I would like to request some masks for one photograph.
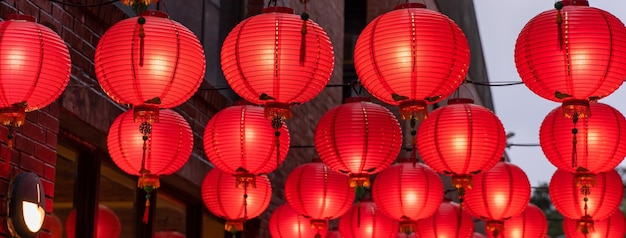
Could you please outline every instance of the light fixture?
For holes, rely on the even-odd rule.
[[[34,173],[25,173],[19,174],[13,181],[10,188],[9,199],[9,212],[8,226],[11,233],[23,238],[28,238],[35,237],[41,228],[43,224],[45,216],[45,200],[43,187],[40,178]]]

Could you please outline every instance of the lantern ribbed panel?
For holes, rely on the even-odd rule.
[[[343,238],[394,238],[397,236],[398,228],[398,222],[393,219],[386,216],[378,210],[374,202],[365,201],[361,201],[359,206],[356,204],[352,206],[350,210],[339,219],[339,230]]]
[[[206,63],[203,48],[195,34],[179,23],[168,18],[164,13],[152,11],[146,11],[144,28],[145,34],[143,50],[143,66],[139,64],[141,55],[138,16],[120,21],[107,30],[98,43],[94,58],[94,65],[98,81],[105,92],[115,101],[121,104],[141,105],[158,96],[161,101],[160,108],[173,108],[185,102],[197,91],[204,77]]]
[[[530,183],[527,176],[522,169],[513,164],[505,162],[500,162],[491,169],[483,173],[474,176],[473,188],[466,190],[464,206],[470,214],[484,219],[493,220],[503,220],[517,215],[524,211],[528,204],[531,194],[531,190]]]
[[[272,122],[264,116],[264,110],[262,107],[250,105],[236,105],[222,110],[213,116],[205,128],[204,135],[204,148],[208,158],[217,168],[228,173],[235,174],[238,168],[243,168],[252,174],[266,174],[275,170],[278,166],[277,159],[277,151],[279,154],[279,162],[282,163],[286,157],[289,150],[290,142],[290,135],[285,122],[280,130],[279,143],[279,150],[276,149],[275,130],[272,126]]]
[[[274,210],[269,221],[269,230],[272,238],[314,238],[318,231],[311,227],[310,219],[298,214],[287,204],[283,204]],[[326,237],[327,229],[319,231],[320,238]]]
[[[43,25],[30,21],[12,20],[10,15],[6,20],[0,22],[0,96],[0,108],[10,107],[14,104],[23,102],[27,103],[26,111],[32,111],[45,107],[57,99],[66,87],[69,81],[71,66],[69,52],[65,43],[58,34]]]
[[[547,230],[548,225],[546,217],[542,210],[536,206],[532,204],[528,204],[527,208],[520,214],[509,219],[504,221],[504,230],[499,234],[498,238],[545,238]],[[490,238],[494,238],[491,232],[487,232]]]
[[[354,65],[360,81],[369,92],[380,100],[393,105],[398,105],[402,100],[394,100],[391,95],[396,94],[409,97],[405,100],[418,100],[430,104],[444,99],[457,89],[466,77],[470,59],[470,53],[467,39],[459,27],[450,19],[441,13],[427,9],[414,7],[391,11],[378,17],[368,24],[358,37],[354,52]],[[435,98],[438,100],[428,101],[424,98]]]
[[[94,237],[97,238],[116,238],[120,237],[121,229],[121,223],[117,215],[109,208],[103,205],[99,205],[96,218],[97,222],[95,226]],[[73,209],[67,217],[65,226],[66,228],[66,234],[68,238],[76,238],[76,225],[82,225],[83,220],[78,223],[80,224],[76,224],[76,209]]]
[[[391,218],[398,220],[408,219],[409,220],[416,220],[425,218],[430,216],[436,212],[443,199],[444,194],[442,181],[438,174],[424,164],[419,163],[414,166],[410,161],[404,161],[391,166],[379,173],[374,181],[372,192],[373,198],[379,210]]]
[[[334,65],[334,54],[331,42],[326,32],[317,24],[311,20],[306,21],[306,35],[301,34],[303,23],[300,16],[293,14],[292,9],[282,8],[268,8],[280,11],[264,13],[246,19],[237,25],[227,36],[221,50],[221,67],[227,82],[235,92],[246,100],[258,104],[264,104],[269,101],[258,98],[264,93],[275,99],[270,101],[288,105],[292,103],[304,103],[315,97],[324,89],[330,78]],[[280,12],[286,10],[291,12]]]
[[[504,127],[496,115],[488,109],[481,106],[469,103],[453,103],[432,111],[427,119],[423,120],[418,129],[417,136],[417,148],[424,162],[439,173],[465,175],[489,170],[500,160],[504,152],[506,141]]]
[[[399,122],[391,112],[383,106],[369,102],[362,101],[346,103],[333,108],[324,114],[318,123],[315,132],[315,147],[322,161],[334,170],[352,174],[362,173],[369,174],[374,174],[386,168],[396,159],[402,144],[402,135]]]
[[[575,172],[580,166],[586,169],[591,173],[605,172],[613,169],[623,160],[626,155],[626,120],[620,112],[607,104],[590,102],[590,107],[591,117],[580,118],[575,127],[579,131],[576,135],[576,147],[577,167],[572,167],[572,157],[573,147],[572,140],[573,136],[572,131],[574,127],[572,120],[564,117],[562,107],[557,107],[548,114],[541,125],[540,134],[540,144],[543,151],[549,161],[558,168],[564,170],[571,172]]]
[[[574,219],[564,218],[563,225],[563,230],[567,238],[621,238],[626,235],[625,231],[626,223],[624,215],[621,211],[617,211],[608,218],[603,220],[598,220],[594,221],[594,231],[590,231],[586,236],[579,230],[577,230],[577,221]]]
[[[626,77],[626,46],[622,41],[626,36],[626,29],[621,21],[611,14],[600,9],[586,6],[572,6],[565,5],[561,11],[563,22],[560,26],[556,23],[558,11],[554,9],[539,14],[529,21],[518,36],[515,48],[515,61],[518,73],[528,88],[538,95],[549,100],[560,102],[564,100],[575,99],[587,100],[591,97],[606,97],[618,88]],[[559,99],[555,95],[556,91],[571,96]]]
[[[446,238],[471,238],[474,231],[474,222],[472,216],[464,210],[461,210],[457,203],[449,202],[442,202],[437,211],[433,216],[423,219],[417,221],[417,225],[418,229],[416,229],[415,234],[420,238],[431,238],[435,237]]]
[[[595,220],[601,220],[607,218],[618,209],[622,200],[623,192],[623,187],[621,178],[615,170],[608,171],[610,172],[596,174],[596,185],[590,187],[590,195],[588,195],[588,207],[587,214]],[[555,208],[565,217],[572,219],[581,219],[585,214],[584,205],[585,207],[584,196],[581,194],[580,187],[576,185],[575,175],[563,170],[557,170],[552,177],[549,186],[549,194]]]
[[[162,109],[160,112],[160,121],[152,123],[152,132],[147,142],[148,147],[146,155],[145,168],[150,171],[150,174],[161,175],[168,175],[173,173],[182,168],[189,158],[193,147],[193,136],[190,125],[182,116],[174,111],[167,109]],[[108,133],[107,142],[109,153],[115,164],[125,172],[132,175],[140,175],[141,164],[143,155],[143,135],[139,129],[141,122],[133,120],[133,110],[128,110],[117,117],[111,126]]]
[[[294,169],[288,176],[285,182],[284,190],[286,199],[288,203],[297,213],[316,219],[334,219],[339,217],[348,211],[353,203],[355,196],[354,189],[349,188],[349,182],[347,176],[334,171],[321,162],[312,162],[300,166]]]
[[[272,195],[272,190],[269,178],[265,175],[256,176],[256,189],[250,186],[244,190],[243,188],[238,188],[233,175],[224,172],[217,169],[212,169],[205,177],[203,181],[201,191],[204,204],[212,214],[227,220],[251,219],[256,217],[263,213],[268,206]],[[247,192],[247,217],[246,215],[246,206],[244,206],[244,196],[246,190]]]

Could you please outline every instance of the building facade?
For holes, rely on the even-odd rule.
[[[206,157],[202,147],[202,134],[209,119],[219,111],[231,105],[238,97],[227,85],[221,72],[219,58],[221,44],[228,33],[240,20],[259,13],[268,3],[263,0],[198,0],[176,1],[161,0],[152,6],[168,13],[170,17],[186,26],[197,35],[204,47],[207,65],[204,82],[192,98],[174,110],[182,115],[190,123],[194,136],[194,150],[187,164],[175,174],[161,177],[162,185],[152,197],[151,218],[149,224],[143,224],[144,192],[136,187],[137,178],[123,173],[112,161],[107,152],[106,136],[113,119],[129,108],[117,104],[107,97],[98,84],[93,67],[95,48],[104,32],[118,21],[133,16],[132,11],[120,3],[97,0],[6,0],[0,2],[0,17],[17,12],[33,16],[60,35],[69,48],[72,62],[71,80],[61,97],[48,107],[27,114],[26,124],[17,130],[14,149],[8,150],[6,139],[2,143],[1,163],[10,162],[10,171],[0,174],[0,196],[6,198],[10,182],[19,172],[30,171],[42,177],[46,198],[47,219],[39,237],[69,237],[66,230],[73,229],[76,237],[92,237],[97,227],[95,219],[99,204],[107,207],[117,215],[121,225],[121,237],[156,237],[155,232],[178,232],[189,237],[230,237],[223,230],[224,221],[208,212],[201,201],[200,186],[206,173],[213,167]],[[308,3],[307,10],[313,20],[327,31],[335,49],[335,67],[329,85],[345,85],[357,80],[352,61],[352,51],[360,30],[371,20],[382,13],[392,10],[397,1],[333,0],[315,0]],[[292,147],[284,163],[269,176],[272,182],[273,196],[269,207],[263,215],[247,222],[241,237],[269,237],[268,222],[272,210],[285,202],[282,188],[289,171],[317,156],[313,144],[313,133],[318,120],[327,111],[352,95],[349,87],[328,87],[312,101],[293,108],[294,118],[287,122],[290,130]],[[428,8],[443,12],[456,21],[465,32],[470,43],[472,56],[469,78],[473,81],[488,83],[472,1],[455,2],[426,0]],[[493,109],[493,104],[488,87],[466,84],[460,88],[460,95],[473,97],[476,102]],[[304,5],[295,0],[284,0],[277,3],[293,8],[298,15],[304,10]],[[74,211],[77,224],[66,225],[67,218]],[[11,237],[5,225],[0,227],[0,236]],[[7,215],[6,209],[0,209],[0,217],[4,225]],[[0,127],[1,138],[7,138],[8,128]]]

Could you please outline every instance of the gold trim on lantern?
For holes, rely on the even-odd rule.
[[[472,187],[472,176],[470,175],[456,175],[456,174],[451,176],[451,182],[453,186],[457,189],[471,189]]]
[[[323,219],[312,219],[310,220],[311,228],[320,231],[324,231],[328,229],[328,221]]]
[[[136,123],[138,119],[142,122],[146,122],[150,124],[154,123],[155,122],[159,122],[159,106],[155,104],[143,104],[145,105],[140,105],[136,106],[133,108],[134,114],[133,113],[134,119]]]
[[[493,236],[494,237],[499,237],[499,233],[500,235],[505,229],[504,225],[504,221],[496,220],[487,220],[486,223],[486,230],[490,232]]]
[[[245,220],[243,219],[239,219],[235,220],[227,220],[225,223],[225,230],[229,232],[234,233],[245,230],[244,229],[244,224]]]
[[[356,187],[370,187],[371,184],[370,179],[370,175],[368,174],[361,173],[359,174],[351,174],[349,175],[349,179],[350,183],[349,184],[351,188]]]
[[[399,231],[402,233],[409,234],[416,230],[415,229],[417,224],[416,221],[410,220],[410,219],[406,217],[402,217],[400,221],[399,222]]]
[[[588,187],[595,187],[597,183],[596,175],[592,173],[584,172],[578,172],[580,169],[574,174],[575,182],[577,187],[581,187],[585,186]],[[583,171],[587,171],[586,169]]]
[[[156,189],[160,187],[160,183],[159,176],[154,174],[153,174],[146,173],[141,175],[138,180],[138,188],[144,189],[146,187],[152,187],[152,189]]]
[[[0,120],[2,124],[6,126],[19,127],[23,125],[25,121],[25,110],[27,106],[27,102],[23,102],[21,103],[16,103],[14,104],[10,107],[6,107],[0,108]]]
[[[411,119],[422,120],[427,118],[428,113],[427,106],[426,102],[422,101],[414,100],[406,100],[408,101],[403,101],[399,103],[399,112],[403,120]]]
[[[594,225],[594,221],[592,217],[588,215],[584,216],[580,219],[576,221],[576,225],[577,224],[576,230],[581,232],[583,234],[587,234],[592,232],[595,231]]]
[[[576,113],[578,114],[578,118],[587,118],[591,116],[591,112],[589,106],[589,101],[585,100],[572,99],[570,100],[564,100],[562,104],[562,109],[563,113],[566,118],[572,118]]]
[[[278,118],[282,119],[283,120],[290,119],[294,116],[293,115],[290,109],[290,105],[286,103],[274,102],[268,102],[264,104],[265,111],[265,117],[269,119]]]
[[[236,187],[241,189],[246,188],[256,188],[256,175],[247,172],[239,172],[239,171],[235,174],[236,184],[235,182]]]

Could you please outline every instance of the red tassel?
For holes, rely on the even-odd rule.
[[[143,218],[142,220],[144,224],[147,224],[149,221],[149,210],[150,204],[149,199],[147,199],[145,204],[145,208]]]

